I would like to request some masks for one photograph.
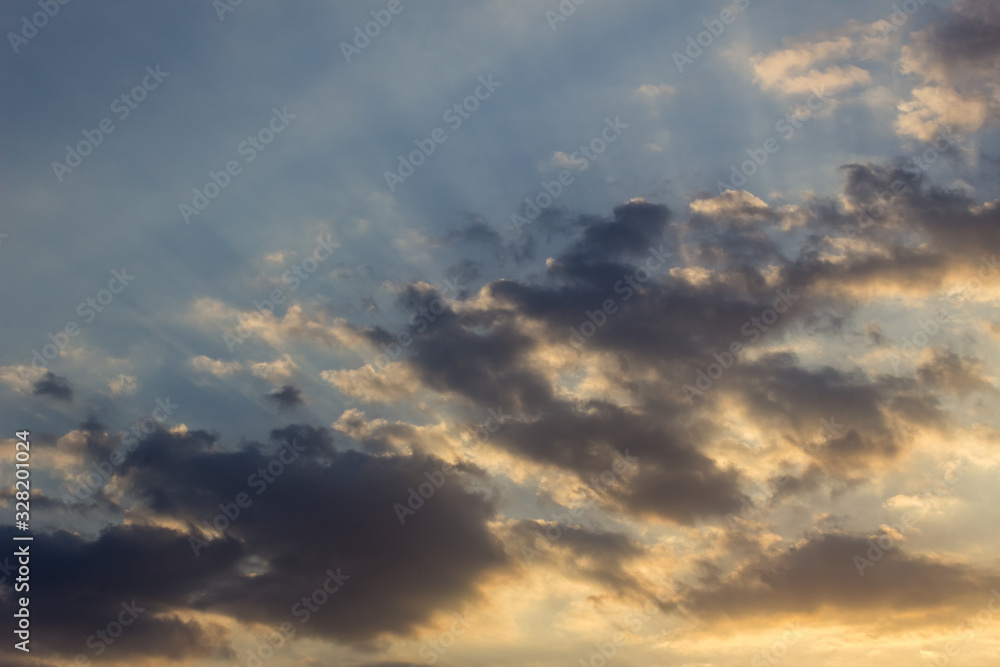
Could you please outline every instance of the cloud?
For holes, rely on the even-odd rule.
[[[95,647],[104,646],[108,653],[118,658],[153,656],[174,660],[215,657],[233,659],[235,654],[228,646],[228,632],[216,623],[185,620],[176,609],[197,590],[213,586],[217,579],[236,566],[241,555],[239,545],[231,540],[218,540],[198,558],[193,558],[187,541],[183,535],[165,529],[132,525],[107,528],[97,539],[90,541],[68,531],[36,532],[31,547],[33,571],[45,576],[48,583],[60,591],[60,595],[34,595],[31,599],[31,611],[45,637],[47,650],[70,659],[80,653],[92,654]],[[117,619],[133,601],[140,611],[131,625],[109,647],[93,638],[87,646],[87,638]],[[0,598],[0,608],[6,617],[12,615],[16,605],[12,581],[8,579],[0,585],[7,593]],[[3,527],[0,531],[8,541],[14,532],[13,527]]]
[[[175,529],[145,527],[135,522],[107,530],[95,541],[59,533],[36,537],[61,564],[52,585],[59,585],[61,637],[85,637],[119,600],[136,598],[165,619],[191,613],[223,615],[244,623],[278,624],[302,619],[293,616],[294,603],[323,584],[327,569],[339,569],[350,578],[330,603],[301,629],[306,635],[360,645],[386,634],[408,635],[439,612],[478,600],[478,585],[491,573],[507,566],[505,549],[486,526],[495,514],[493,502],[469,487],[478,472],[463,464],[445,476],[443,460],[420,453],[376,456],[334,448],[330,432],[302,425],[274,431],[270,444],[250,443],[235,451],[223,450],[217,437],[201,431],[170,433],[159,431],[148,437],[113,474],[141,502],[129,511],[135,518],[167,522]],[[204,626],[192,629],[194,642],[170,642],[174,634],[164,631],[160,644],[144,646],[151,653],[205,654],[221,636]],[[233,504],[242,492],[252,500],[220,535],[210,525],[222,505]],[[396,505],[407,506],[409,493],[424,483],[436,490],[401,523]],[[80,652],[75,639],[67,639],[62,651]],[[190,540],[204,539],[195,556]],[[101,447],[94,457],[108,455]]]
[[[871,71],[843,61],[851,60],[858,62],[883,57],[890,47],[890,41],[881,32],[880,23],[868,24],[851,21],[838,29],[823,31],[788,41],[786,48],[753,56],[750,60],[756,82],[765,90],[774,91],[782,95],[806,95],[819,91],[832,95],[860,85],[866,86],[872,83]]]
[[[266,396],[266,399],[276,404],[280,410],[284,411],[293,409],[305,403],[302,398],[301,391],[292,385],[284,385],[279,389],[275,389]]]
[[[50,371],[46,371],[45,375],[36,381],[33,387],[33,395],[38,396],[48,396],[58,400],[69,402],[73,400],[73,391],[66,378],[56,375]]]
[[[686,523],[729,512],[741,502],[735,472],[719,468],[692,443],[676,425],[663,423],[664,418],[681,416],[683,407],[659,405],[657,415],[640,410],[627,410],[606,401],[578,401],[557,397],[551,378],[539,370],[535,355],[544,353],[548,346],[564,342],[568,325],[578,325],[588,307],[598,306],[609,296],[614,283],[635,270],[626,260],[650,255],[650,245],[664,249],[663,237],[671,238],[667,225],[670,215],[666,208],[639,201],[617,208],[611,220],[594,219],[583,225],[581,233],[550,265],[549,273],[555,285],[521,285],[502,280],[488,285],[480,295],[489,297],[481,306],[469,304],[445,308],[423,332],[412,328],[413,343],[404,362],[427,389],[464,398],[484,410],[500,407],[515,417],[494,435],[493,442],[516,456],[575,472],[582,480],[602,473],[614,463],[616,443],[627,443],[631,453],[641,459],[636,476],[625,485],[608,489],[601,500],[626,511],[657,516]],[[655,350],[649,349],[650,357],[666,355],[671,358],[686,356],[686,349],[673,349],[663,336],[664,313],[669,312],[652,297],[648,308],[662,311],[648,323],[638,311],[609,322],[598,344],[642,354],[634,338],[635,328],[657,332]],[[426,289],[409,293],[414,306],[427,305],[437,297],[435,291]],[[545,333],[520,327],[525,318],[546,324]],[[375,343],[386,342],[385,333],[375,327],[369,334]],[[705,300],[692,297],[691,305]],[[517,317],[504,319],[505,311]],[[685,339],[691,326],[685,325]]]
[[[242,372],[243,368],[241,363],[237,361],[224,361],[210,358],[203,355],[190,359],[189,363],[193,370],[198,373],[210,374],[220,378],[224,377],[228,377]]]
[[[562,169],[580,169],[580,163],[578,159],[574,159],[567,153],[560,151],[556,151],[550,160],[551,166]]]
[[[251,337],[257,336],[278,351],[283,350],[289,340],[307,341],[324,348],[336,350],[349,349],[364,343],[364,338],[358,334],[358,327],[350,324],[343,318],[333,318],[323,309],[311,309],[298,303],[290,305],[281,317],[268,312],[262,313],[256,309],[245,311],[230,307],[220,301],[209,298],[200,298],[193,303],[186,317],[200,327],[210,327],[214,330],[222,330],[234,335],[239,327],[244,327]],[[228,364],[235,362],[222,362]]]
[[[896,129],[902,136],[911,136],[921,141],[932,142],[942,130],[974,131],[981,128],[992,112],[986,100],[971,98],[951,88],[939,86],[927,86],[914,90],[909,101],[900,102],[898,106],[900,114],[896,122]]]
[[[852,52],[853,44],[849,37],[841,35],[838,39],[810,43],[802,42],[794,46],[765,55],[760,53],[751,60],[756,77],[765,89],[780,87],[790,75],[807,70],[820,61],[846,57]]]
[[[925,350],[926,360],[917,369],[917,375],[921,381],[931,386],[945,390],[960,396],[964,396],[977,391],[996,395],[997,391],[984,374],[984,362],[972,357],[961,357],[953,351],[935,346]]]
[[[566,575],[599,584],[611,595],[621,597],[631,596],[642,593],[643,583],[625,569],[627,565],[643,556],[645,552],[643,548],[623,534],[590,530],[577,526],[531,520],[522,520],[511,525],[508,540],[512,541],[510,552],[518,554],[525,567],[535,567],[544,564]]]
[[[796,76],[781,80],[777,86],[784,95],[807,95],[811,93],[832,95],[859,85],[866,85],[872,82],[871,75],[868,71],[852,65],[843,67],[839,66],[832,66],[822,71],[813,69]]]
[[[714,218],[719,217],[740,219],[745,218],[754,219],[758,218],[773,219],[775,214],[765,202],[747,191],[727,190],[715,197],[698,199],[694,200],[689,206],[692,213]]]
[[[841,424],[843,429],[828,436],[816,450],[815,457],[828,475],[851,477],[862,475],[872,466],[880,467],[898,455],[902,445],[890,417],[894,411],[894,400],[907,395],[933,401],[918,391],[914,385],[872,380],[859,371],[845,372],[828,366],[814,369],[802,367],[795,355],[788,353],[772,353],[734,368],[730,381],[719,389],[723,392],[733,392],[733,399],[753,421],[769,433],[774,441],[792,443],[805,450],[813,441],[821,423],[832,420]],[[936,410],[924,412],[926,417],[941,414]]]
[[[997,582],[997,578],[964,565],[908,553],[900,547],[872,550],[873,538],[837,533],[818,533],[805,538],[794,545],[761,555],[740,567],[728,576],[720,576],[713,585],[689,588],[680,594],[678,602],[683,610],[708,623],[754,618],[797,616],[831,619],[847,624],[865,624],[889,616],[908,617],[918,623],[922,614],[934,620],[933,612],[950,610],[954,604],[972,610]],[[866,559],[872,551],[875,564],[860,575],[855,557]]]
[[[15,365],[11,366],[0,366],[0,381],[12,388],[19,393],[26,394],[30,394],[34,384],[31,380],[31,378],[38,375],[40,371],[36,367],[25,365]]]
[[[673,95],[676,91],[675,87],[665,84],[644,84],[637,89],[636,94],[651,101],[668,98]]]
[[[113,396],[129,395],[135,392],[137,387],[137,382],[135,377],[123,374],[119,374],[117,377],[110,381],[109,388]]]
[[[254,376],[260,377],[274,383],[285,382],[289,382],[300,368],[288,354],[284,354],[280,359],[270,362],[250,362],[249,368]]]
[[[878,165],[847,165],[843,196],[858,214],[850,224],[856,227],[866,211],[871,213],[870,232],[865,234],[865,240],[896,248],[916,248],[915,244],[907,244],[906,234],[919,233],[948,264],[960,263],[968,266],[966,271],[974,271],[981,262],[984,252],[988,255],[1000,251],[1000,239],[990,232],[1000,219],[1000,208],[982,205],[966,192],[934,185],[910,160],[902,164]],[[925,256],[932,257],[933,253],[924,251]]]
[[[903,48],[900,66],[903,72],[920,76],[924,84],[916,88],[911,99],[900,104],[900,114],[895,127],[900,134],[928,141],[944,128],[971,132],[1000,119],[1000,46],[1000,23],[995,4],[987,0],[964,0],[948,7],[940,18],[923,30],[913,35],[912,43]]]
[[[387,402],[411,396],[420,388],[420,384],[410,367],[404,364],[391,364],[376,373],[374,366],[368,364],[360,368],[354,369],[325,370],[320,373],[321,378],[348,396],[370,402]]]

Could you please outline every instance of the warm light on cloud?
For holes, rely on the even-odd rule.
[[[136,377],[120,374],[109,383],[109,388],[113,395],[126,395],[134,393],[137,387]]]
[[[234,375],[242,371],[243,367],[241,363],[237,361],[225,361],[214,359],[201,355],[190,360],[190,365],[195,372],[213,375],[217,377],[226,377]]]
[[[280,359],[270,362],[254,362],[249,365],[250,370],[253,375],[263,378],[275,384],[279,384],[291,380],[295,373],[299,370],[299,366],[294,362],[290,355],[285,354]]]
[[[896,124],[896,129],[901,135],[910,136],[925,142],[932,142],[941,131],[973,131],[981,128],[991,112],[985,102],[964,96],[949,88],[937,86],[929,86],[913,90],[913,99],[899,103],[900,114]]]

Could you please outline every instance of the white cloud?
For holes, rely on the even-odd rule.
[[[198,373],[209,374],[219,377],[228,377],[243,371],[242,363],[236,361],[227,362],[210,358],[206,356],[202,355],[192,358],[189,362],[190,366]]]
[[[271,382],[277,384],[281,384],[290,381],[292,377],[299,367],[287,353],[281,359],[271,362],[258,362],[250,363],[249,367],[253,375],[266,379]]]
[[[137,382],[135,377],[124,374],[120,374],[109,382],[109,389],[114,396],[129,395],[135,392],[137,388]]]

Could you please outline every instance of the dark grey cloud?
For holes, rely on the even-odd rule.
[[[48,370],[44,375],[36,381],[33,387],[33,395],[40,396],[47,396],[55,399],[70,402],[73,398],[73,391],[67,379],[56,375]]]
[[[586,405],[554,404],[539,418],[528,422],[510,421],[492,437],[505,448],[520,455],[575,471],[606,502],[634,514],[665,517],[683,523],[691,523],[714,516],[722,516],[738,507],[744,498],[738,490],[739,478],[736,472],[719,468],[712,459],[699,452],[696,444],[682,435],[681,430],[672,425],[668,415],[635,414],[612,404],[593,401]],[[602,483],[600,475],[615,471],[616,454],[629,455],[637,458],[633,469],[616,478],[613,484]]]
[[[758,424],[766,425],[779,440],[790,440],[804,446],[813,441],[824,420],[831,420],[844,428],[829,435],[816,454],[819,458],[832,466],[864,469],[866,461],[895,457],[900,446],[885,414],[886,403],[898,393],[883,387],[860,371],[846,372],[829,366],[811,369],[801,367],[795,355],[787,353],[766,355],[752,363],[742,364],[734,369],[731,384],[723,386],[723,391],[734,390]]]
[[[928,26],[925,34],[920,36],[918,44],[930,51],[935,60],[945,65],[956,74],[963,70],[968,71],[969,66],[987,67],[994,66],[1000,56],[1000,10],[995,2],[988,0],[963,0],[956,4],[937,21]]]
[[[201,590],[213,586],[236,566],[244,552],[234,540],[217,540],[203,551],[200,558],[194,558],[185,536],[166,529],[134,525],[110,527],[92,542],[70,532],[35,533],[31,546],[31,613],[34,620],[33,649],[42,656],[72,658],[81,653],[96,661],[102,645],[108,655],[119,658],[157,656],[173,660],[216,657],[230,659],[236,655],[228,649],[227,633],[221,628],[182,620],[174,611]],[[122,634],[109,645],[93,635],[117,620],[123,611],[122,604],[131,605],[133,601],[141,610]],[[1,582],[0,610],[9,619],[16,608],[12,580]],[[15,532],[12,526],[0,527],[0,534],[9,542]],[[14,653],[9,642],[0,651]]]
[[[627,448],[643,462],[627,486],[603,489],[603,500],[623,510],[691,522],[730,512],[741,503],[738,474],[718,468],[701,450],[716,430],[710,410],[719,395],[731,395],[746,406],[753,420],[776,430],[782,440],[804,447],[814,440],[824,419],[845,425],[819,443],[808,481],[810,488],[819,482],[818,470],[839,479],[862,480],[871,468],[896,459],[904,445],[891,420],[895,414],[929,427],[942,427],[948,420],[937,399],[913,378],[872,378],[859,371],[803,367],[793,354],[767,355],[751,363],[740,362],[717,386],[699,411],[679,401],[682,385],[693,383],[697,373],[737,341],[747,344],[744,326],[774,304],[775,280],[761,272],[765,263],[778,267],[779,283],[801,300],[763,334],[778,339],[787,331],[842,337],[851,330],[855,298],[841,292],[844,285],[891,280],[927,288],[938,287],[947,269],[964,253],[983,249],[982,228],[965,195],[935,188],[921,176],[913,180],[899,166],[852,165],[845,169],[845,196],[856,205],[870,205],[900,177],[913,184],[892,199],[879,224],[868,227],[871,249],[851,250],[840,263],[820,258],[852,218],[821,201],[810,214],[817,226],[806,236],[798,255],[788,259],[769,236],[782,222],[775,212],[759,205],[704,207],[682,229],[670,224],[671,214],[662,206],[638,201],[616,208],[613,217],[581,219],[579,236],[549,262],[544,277],[528,282],[498,280],[485,287],[495,306],[444,310],[424,331],[413,330],[414,343],[407,359],[428,389],[457,393],[484,409],[500,407],[514,416],[491,440],[516,455],[576,472],[584,480],[607,468],[615,449]],[[531,366],[530,356],[543,343],[567,344],[574,330],[611,297],[622,308],[607,317],[585,345],[617,354],[626,367],[639,362],[659,370],[659,382],[640,384],[619,378],[635,400],[630,411],[598,400],[581,404],[556,397],[555,388]],[[651,247],[680,250],[685,256],[714,238],[730,239],[714,256],[698,251],[694,255],[712,261],[718,273],[696,283],[666,273],[626,292],[621,278],[632,275]],[[908,237],[915,231],[931,236],[942,232],[944,223],[965,216],[945,245],[928,250]],[[405,293],[409,305],[428,306],[437,293],[415,287]],[[524,318],[543,325],[543,340],[519,326]],[[387,332],[370,331],[373,341],[388,342]]]
[[[985,376],[984,363],[980,360],[970,356],[963,357],[950,350],[936,346],[930,349],[930,358],[917,367],[917,377],[928,385],[960,396],[964,396],[976,391],[994,394],[998,392]]]
[[[664,242],[664,235],[669,231],[668,224],[672,216],[668,208],[662,205],[636,201],[615,208],[611,219],[582,219],[583,230],[581,238],[572,243],[562,254],[563,264],[590,266],[611,260],[634,258],[646,255],[650,246]]]
[[[609,403],[593,402],[583,405],[557,399],[552,386],[531,367],[526,355],[536,344],[510,324],[494,325],[488,333],[476,333],[477,317],[458,316],[450,310],[424,334],[414,337],[414,348],[407,359],[428,387],[443,392],[457,392],[485,409],[500,407],[518,418],[508,422],[493,437],[493,442],[520,456],[569,469],[586,479],[612,469],[618,450],[639,457],[636,476],[626,485],[608,487],[605,500],[620,504],[631,511],[659,515],[686,522],[714,514],[724,514],[740,504],[736,472],[720,470],[687,439],[657,423],[669,414],[663,411],[655,417],[630,412]],[[679,416],[682,407],[674,405],[674,414]]]
[[[608,595],[619,597],[631,594],[640,594],[643,589],[642,583],[624,569],[627,564],[645,554],[645,550],[622,533],[596,531],[578,526],[527,520],[522,520],[513,525],[511,531],[512,544],[511,551],[517,554],[527,566],[548,562],[563,572],[579,578],[600,584]]]
[[[304,404],[301,390],[292,385],[284,385],[279,389],[275,389],[266,396],[267,400],[277,405],[281,411],[285,411],[293,409]]]
[[[742,501],[737,473],[721,469],[701,451],[717,430],[710,409],[723,394],[743,403],[754,421],[777,430],[782,441],[805,446],[814,439],[824,419],[845,424],[842,431],[828,435],[818,447],[808,486],[818,484],[819,470],[838,479],[863,480],[870,469],[896,459],[907,440],[894,431],[893,416],[936,429],[948,422],[937,398],[914,378],[871,378],[858,371],[803,367],[793,355],[768,355],[751,363],[741,362],[719,382],[698,410],[680,401],[681,389],[735,341],[751,345],[744,327],[774,304],[777,284],[797,302],[762,334],[777,340],[787,332],[842,337],[852,330],[856,298],[848,288],[887,281],[927,290],[939,288],[949,269],[997,243],[990,211],[975,212],[967,194],[939,188],[903,165],[850,165],[845,168],[844,196],[852,205],[873,211],[875,218],[863,231],[866,242],[837,261],[823,258],[856,219],[833,202],[819,201],[804,208],[810,226],[781,245],[773,239],[784,221],[773,209],[727,194],[715,206],[700,206],[685,224],[676,224],[664,206],[637,201],[618,207],[610,218],[577,217],[577,236],[547,263],[544,275],[528,281],[498,280],[485,286],[492,306],[444,310],[432,323],[411,329],[414,343],[405,359],[428,389],[460,395],[482,409],[501,407],[513,417],[491,441],[518,456],[576,472],[583,481],[607,468],[615,450],[627,448],[643,462],[625,489],[613,485],[601,492],[603,501],[626,511],[692,522],[731,512]],[[598,400],[582,404],[556,397],[556,388],[531,365],[531,356],[543,344],[570,345],[570,335],[610,298],[619,306],[583,344],[594,350],[612,352],[628,367],[637,364],[658,370],[659,380],[636,383],[623,372],[612,377],[634,398],[629,411]],[[653,250],[716,270],[697,282],[665,271],[640,285],[626,282]],[[428,307],[439,294],[413,285],[400,296],[409,307]],[[389,332],[375,329],[367,331],[374,343],[390,342]],[[543,326],[529,334],[520,324],[526,320]],[[887,206],[875,207],[884,193],[895,191]],[[764,266],[777,267],[778,279],[764,273]],[[885,342],[880,333],[871,342]]]
[[[963,565],[911,554],[882,535],[872,537],[835,533],[819,533],[810,536],[799,544],[759,555],[730,575],[683,590],[678,598],[679,605],[687,613],[708,622],[756,617],[779,617],[795,614],[803,615],[836,614],[839,620],[850,623],[868,623],[890,611],[946,610],[955,605],[981,605],[998,581],[997,576]],[[888,549],[879,548],[879,537]]]
[[[779,245],[771,236],[780,223],[780,215],[773,209],[743,200],[737,200],[731,190],[723,195],[728,200],[728,206],[716,213],[710,214],[695,211],[689,219],[684,237],[685,251],[689,259],[700,266],[711,268],[719,267],[740,269],[785,262]]]
[[[304,634],[363,645],[387,633],[405,635],[437,613],[476,599],[482,578],[509,563],[505,550],[485,524],[495,516],[492,501],[469,489],[467,480],[477,472],[464,465],[444,474],[444,461],[425,454],[373,456],[355,451],[337,451],[327,430],[295,425],[272,432],[269,444],[249,443],[234,451],[223,450],[219,437],[202,431],[174,434],[160,431],[147,438],[115,472],[136,504],[132,511],[189,525],[187,533],[122,525],[91,543],[75,537],[76,551],[102,548],[103,558],[68,560],[60,580],[68,596],[92,596],[99,611],[122,595],[144,599],[164,610],[190,609],[223,613],[241,621],[273,625],[297,620],[292,611],[296,602],[323,584],[328,568],[351,577],[325,608],[300,629]],[[127,566],[128,574],[100,596],[98,586]],[[397,505],[423,504],[401,524]],[[434,490],[430,498],[409,498],[421,485]],[[223,509],[241,514],[224,527]],[[246,493],[251,503],[242,509],[237,506],[240,493]],[[215,521],[226,529],[220,537],[207,525]]]
[[[1000,220],[1000,209],[984,207],[966,192],[937,186],[910,160],[900,160],[885,164],[851,164],[844,166],[843,196],[856,210],[851,215],[826,202],[814,206],[816,229],[823,233],[812,238],[812,245],[793,262],[783,267],[784,281],[811,290],[836,294],[850,288],[876,284],[890,284],[927,292],[940,288],[951,270],[958,269],[973,271],[1000,250],[1000,237],[996,233]],[[861,245],[847,250],[834,247],[832,241],[843,237],[859,239]],[[938,154],[950,160],[957,150],[948,146]],[[832,251],[843,256],[836,261],[822,258],[822,253]]]
[[[234,659],[227,632],[219,626],[182,620],[183,611],[218,612],[240,621],[276,625],[289,620],[304,634],[363,646],[388,633],[406,635],[437,613],[476,599],[481,578],[508,563],[505,550],[485,525],[494,515],[492,502],[467,488],[466,476],[480,473],[465,465],[443,474],[444,462],[426,454],[375,457],[352,451],[337,452],[329,431],[298,425],[274,431],[268,444],[249,443],[234,451],[223,451],[219,437],[199,430],[177,435],[158,430],[139,446],[114,473],[127,490],[137,522],[109,527],[94,539],[63,531],[37,533],[33,544],[32,575],[60,594],[32,596],[32,612],[38,619],[38,654],[71,659],[81,652],[96,659],[87,637],[117,618],[123,602],[143,609],[138,618],[106,651],[117,658],[156,656],[171,660],[210,658]],[[304,626],[294,606],[324,583],[329,569],[349,577],[329,603]],[[98,424],[92,424],[82,451],[91,460],[105,459],[113,444]],[[410,488],[434,491],[401,525],[395,505],[411,503]],[[144,515],[187,524],[187,532],[142,525]],[[13,613],[12,581],[0,582],[0,612]],[[208,526],[225,512],[232,515],[241,512],[219,536]],[[245,492],[251,503],[240,509],[238,495]],[[79,511],[94,512],[95,502],[81,504]],[[293,458],[279,472],[274,461]],[[0,533],[9,540],[14,528],[5,526]],[[8,645],[2,652],[16,656]]]
[[[662,255],[670,244],[669,213],[664,206],[636,202],[616,208],[611,219],[591,218],[564,252],[551,265],[547,283],[524,284],[498,280],[487,288],[498,304],[490,308],[456,310],[446,305],[433,320],[411,328],[413,342],[405,359],[428,389],[458,394],[483,410],[500,408],[514,418],[492,437],[494,443],[521,457],[573,471],[584,481],[611,469],[618,453],[627,450],[641,461],[628,483],[602,487],[602,501],[630,512],[660,516],[688,523],[734,510],[741,503],[736,472],[719,469],[683,431],[685,406],[657,404],[655,412],[631,411],[599,401],[582,404],[557,398],[555,388],[535,367],[529,356],[543,343],[568,341],[570,326],[578,326],[588,310],[597,308],[614,294],[614,284],[638,270],[630,261],[644,262],[653,248]],[[727,346],[747,318],[761,312],[761,305],[718,284],[703,290],[685,284],[667,287],[650,281],[645,295],[635,297],[632,308],[610,318],[590,343],[619,351],[626,367],[635,355],[661,363],[669,359],[689,368],[692,354],[710,355],[707,346],[714,338]],[[400,296],[402,304],[415,309],[429,309],[439,295],[433,290],[411,284]],[[513,316],[528,317],[547,326],[548,342],[524,332]],[[375,344],[391,343],[389,331],[374,327],[367,332]]]

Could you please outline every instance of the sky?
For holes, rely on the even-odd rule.
[[[993,666],[1000,649],[1000,419],[1000,131],[1000,4],[987,0],[658,2],[650,0],[347,0],[339,2],[14,0],[0,5],[1,46],[0,359],[0,614],[5,620],[0,667],[99,665],[211,667],[482,667]],[[27,469],[31,489],[14,485]]]

